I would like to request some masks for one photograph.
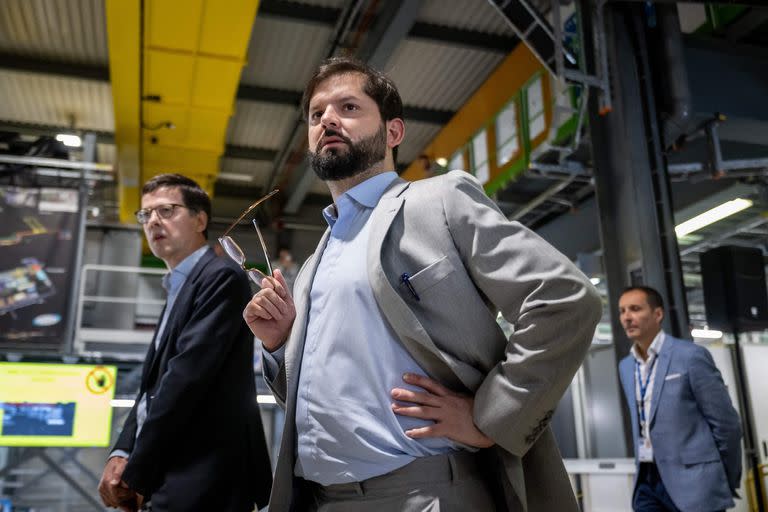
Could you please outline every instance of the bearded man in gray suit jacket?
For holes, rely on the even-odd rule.
[[[440,177],[409,183],[394,174],[396,151],[404,136],[401,99],[389,78],[359,62],[338,57],[322,64],[305,89],[303,105],[308,125],[309,155],[313,169],[328,185],[335,203],[322,212],[330,227],[299,273],[291,296],[279,271],[266,279],[243,313],[246,322],[263,343],[266,381],[287,414],[269,510],[373,511],[471,510],[574,511],[578,509],[549,425],[553,411],[585,356],[602,311],[598,295],[584,275],[565,257],[520,224],[508,221],[470,174],[456,171]],[[499,312],[515,327],[508,340],[496,322]]]

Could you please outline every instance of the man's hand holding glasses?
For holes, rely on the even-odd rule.
[[[260,340],[267,351],[273,352],[281,347],[287,339],[296,315],[295,306],[286,282],[280,270],[276,269],[271,277],[265,277],[261,282],[261,290],[253,296],[243,312],[243,317],[251,331]]]
[[[287,338],[290,332],[295,315],[295,307],[287,284],[280,270],[272,271],[268,252],[263,236],[255,219],[253,225],[256,231],[266,263],[268,275],[257,269],[247,267],[245,253],[230,234],[233,228],[260,204],[276,194],[279,190],[274,190],[249,206],[232,224],[218,240],[227,255],[243,268],[251,280],[262,288],[255,294],[244,310],[243,317],[253,334],[260,339],[265,348],[271,352],[280,348]]]

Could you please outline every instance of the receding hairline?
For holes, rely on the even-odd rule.
[[[312,90],[311,96],[308,99],[307,106],[308,110],[311,110],[313,100],[317,94],[318,89],[324,84],[334,79],[339,79],[345,76],[349,76],[356,75],[359,79],[359,93],[375,102],[375,99],[370,96],[365,90],[365,86],[368,80],[368,76],[359,71],[353,70],[347,70],[327,77],[316,84]],[[351,99],[358,96],[356,95],[346,95],[339,100]]]
[[[656,308],[664,309],[663,303],[655,306],[652,303],[651,297],[652,297],[651,293],[643,287],[639,286],[637,287],[629,287],[622,291],[620,295],[619,300],[626,295],[633,292],[638,292],[642,293],[645,299],[646,304],[653,310],[658,309]]]

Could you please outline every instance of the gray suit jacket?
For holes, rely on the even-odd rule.
[[[379,307],[404,345],[428,375],[454,390],[475,394],[474,417],[476,425],[497,443],[492,455],[504,467],[499,469],[509,509],[535,512],[578,510],[561,458],[548,425],[554,409],[585,356],[601,313],[601,303],[595,288],[568,259],[519,223],[509,222],[469,174],[455,170],[447,175],[411,183],[398,179],[389,187],[372,213],[367,259],[369,280]],[[309,293],[320,256],[328,236],[327,231],[314,255],[307,260],[295,281],[294,296],[297,314],[280,371],[268,384],[287,414],[270,504],[271,512],[287,511],[296,503],[295,460],[295,404],[309,307]],[[516,328],[508,340],[495,320],[499,311]],[[400,275],[409,273],[420,302],[400,282]]]
[[[721,510],[733,507],[733,495],[740,484],[742,468],[740,420],[710,353],[703,347],[667,335],[658,357],[651,401],[650,432],[655,462],[666,489],[676,506],[683,512],[699,512]],[[619,373],[632,418],[634,446],[636,455],[639,436],[639,426],[635,384],[635,361],[631,354],[620,361]]]

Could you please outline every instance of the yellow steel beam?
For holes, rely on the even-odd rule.
[[[120,208],[120,220],[125,223],[134,222],[133,212],[139,207],[140,167],[140,39],[141,29],[140,0],[106,0],[106,16],[110,63],[110,73],[115,123],[115,142],[117,150],[117,173]]]
[[[153,0],[145,2],[144,33],[144,69],[142,115],[142,179],[146,180],[162,172],[179,172],[194,178],[211,194],[219,167],[219,158],[224,153],[227,124],[232,112],[241,71],[258,4],[257,0]]]
[[[259,0],[143,0],[107,0],[110,52],[121,187],[121,221],[130,222],[139,202],[139,186],[156,174],[177,172],[191,177],[210,193],[219,170],[219,158],[223,154],[228,121],[233,112],[238,84]]]
[[[486,126],[488,141],[495,141],[495,127],[492,121],[502,108],[518,93],[534,74],[541,72],[543,77],[546,127],[551,123],[551,115],[549,74],[545,72],[543,66],[526,45],[520,44],[505,59],[473,95],[441,130],[427,147],[421,152],[432,161],[441,158],[450,159],[458,150],[467,145],[475,134]],[[403,172],[402,177],[409,180],[421,179],[429,175],[421,159],[417,159]],[[489,144],[488,150],[490,182],[494,180],[502,171],[496,161],[494,146]],[[543,136],[531,143],[537,144],[543,141]]]

